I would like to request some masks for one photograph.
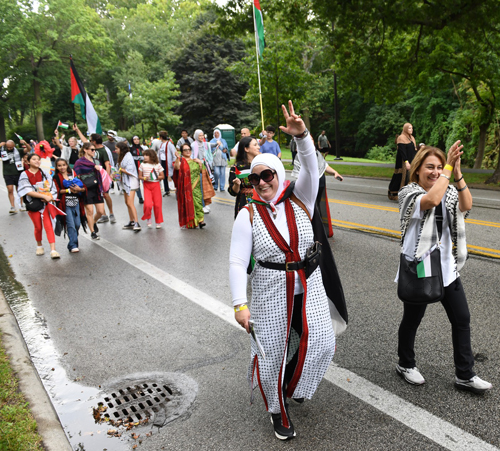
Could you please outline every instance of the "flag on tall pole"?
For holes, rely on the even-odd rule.
[[[262,12],[260,5],[260,0],[254,0],[254,19],[256,39],[256,44],[258,53],[261,58],[265,46],[264,31],[263,17]]]
[[[71,86],[71,93],[72,103],[78,104],[80,105],[82,117],[86,120],[89,133],[97,133],[101,134],[102,130],[100,122],[96,112],[84,87],[76,71],[72,58],[70,58]]]
[[[255,34],[256,52],[258,79],[259,93],[261,114],[262,128],[263,131],[265,127],[263,112],[262,93],[261,86],[260,73],[259,56],[262,56],[263,51],[265,46],[264,33],[263,17],[262,12],[260,5],[260,0],[254,0],[253,10]]]

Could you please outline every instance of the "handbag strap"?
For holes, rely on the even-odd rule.
[[[443,217],[442,204],[441,202],[434,208],[436,208],[435,213],[435,218],[437,227],[438,235],[438,243],[441,239],[442,235]],[[403,237],[402,243],[404,242],[404,238]]]
[[[440,202],[436,207],[435,214],[435,218],[437,227],[438,235],[438,241],[440,241],[441,240],[443,223],[443,218],[442,203]]]

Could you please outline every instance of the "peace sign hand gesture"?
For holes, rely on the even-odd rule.
[[[281,126],[280,127],[281,130],[286,133],[293,136],[301,135],[306,129],[305,125],[303,121],[299,115],[295,114],[293,104],[290,99],[288,102],[289,113],[284,105],[282,105],[282,110],[286,121],[287,127]]]

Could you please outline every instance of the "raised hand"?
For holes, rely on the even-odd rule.
[[[303,121],[299,115],[295,114],[293,104],[289,99],[288,104],[289,113],[284,105],[282,105],[282,110],[286,121],[287,127],[281,126],[280,127],[281,130],[286,133],[293,136],[301,135],[306,129],[305,125]]]
[[[457,161],[463,153],[462,149],[464,145],[460,145],[460,140],[458,140],[451,146],[448,152],[447,157],[447,164],[453,166],[455,165]]]

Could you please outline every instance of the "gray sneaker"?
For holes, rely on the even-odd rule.
[[[12,215],[17,214],[18,212],[15,207],[11,207],[9,211],[9,214]]]
[[[397,374],[401,377],[407,382],[413,385],[421,385],[425,383],[425,380],[419,371],[417,367],[409,368],[404,368],[397,364],[396,369]]]
[[[116,223],[116,220],[114,214],[110,214],[109,217],[110,223],[114,223],[112,224]]]
[[[484,394],[484,392],[492,388],[492,384],[479,378],[478,376],[475,376],[469,380],[462,380],[456,377],[455,386],[457,389],[462,390],[469,391],[476,394]]]
[[[142,229],[139,223],[135,222],[137,223],[134,223],[133,227],[133,231],[137,232],[142,230]]]
[[[106,215],[102,215],[104,216],[101,216],[97,222],[98,224],[102,223],[109,222],[109,217]]]

